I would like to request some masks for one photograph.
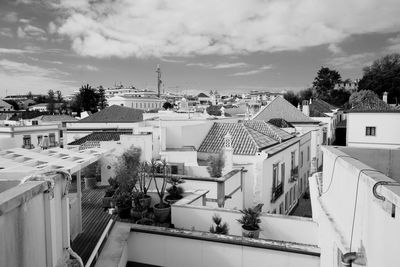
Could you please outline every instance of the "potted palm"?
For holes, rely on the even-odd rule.
[[[134,191],[132,194],[132,203],[131,216],[135,221],[141,219],[142,219],[147,212],[147,207],[143,206],[140,201],[140,200],[142,197],[142,193],[140,192]]]
[[[159,163],[153,162],[150,167],[152,176],[155,177],[155,171],[156,173],[158,166],[160,170],[159,176],[161,181],[160,185],[155,178],[154,182],[155,180],[155,185],[159,199],[159,203],[155,204],[153,209],[154,211],[154,215],[157,221],[161,223],[165,222],[169,219],[171,209],[170,205],[164,202],[164,197],[168,180],[171,174],[170,173],[170,168],[167,163],[165,159]]]
[[[259,204],[252,208],[246,208],[240,211],[242,214],[242,218],[238,219],[237,221],[242,224],[242,235],[245,237],[256,238],[260,237],[259,236],[260,229],[259,224],[261,221],[259,217],[260,217],[263,204],[259,203],[261,204]]]
[[[117,190],[117,192],[114,196],[117,209],[118,215],[121,219],[125,219],[130,218],[130,212],[131,208],[132,198],[130,193]]]
[[[214,214],[214,216],[212,218],[213,222],[217,225],[216,226],[212,225],[210,228],[210,232],[213,233],[218,234],[222,234],[227,235],[229,231],[229,228],[227,223],[226,222],[222,223],[222,220],[220,216],[216,214]]]
[[[184,190],[183,187],[179,186],[179,184],[186,182],[180,177],[176,176],[172,176],[167,179],[167,183],[171,184],[171,186],[165,190],[169,193],[168,194],[165,198],[165,201],[171,205],[179,200],[183,197]]]
[[[138,188],[141,194],[139,194],[139,200],[138,200],[142,206],[146,208],[146,209],[150,207],[151,203],[151,198],[147,193],[153,179],[153,177],[151,174],[151,166],[156,163],[153,159],[152,161],[149,165],[149,163],[145,161],[140,163],[138,169],[138,180],[139,188]]]

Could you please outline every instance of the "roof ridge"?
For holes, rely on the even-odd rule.
[[[250,138],[257,149],[259,150],[260,148],[257,143],[255,139],[251,133],[243,123],[240,123],[242,127],[247,133]],[[251,129],[257,132],[259,132],[253,129]],[[252,128],[250,127],[249,127],[250,129]]]

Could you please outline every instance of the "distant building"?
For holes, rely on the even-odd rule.
[[[14,107],[10,104],[0,99],[0,111],[13,111],[14,109]]]
[[[199,104],[202,105],[208,105],[212,101],[211,97],[203,93],[199,93],[197,96]]]
[[[400,148],[400,109],[391,106],[382,100],[377,98],[373,98],[363,102],[347,111],[346,138],[347,146],[358,147],[389,148]]]
[[[335,84],[334,90],[344,89],[348,91],[353,92],[357,91],[358,87],[359,79],[357,79],[353,81],[352,80],[348,80]]]
[[[124,95],[122,96],[114,96],[108,99],[107,101],[109,105],[109,106],[116,105],[121,106],[138,109],[144,110],[161,109],[163,105],[166,101],[155,96],[130,95]]]
[[[29,112],[30,111],[33,111],[48,112],[48,103],[39,103],[41,104],[32,105],[28,107]],[[62,103],[54,103],[54,111],[57,113],[62,105]]]

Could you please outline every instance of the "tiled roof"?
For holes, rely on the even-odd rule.
[[[66,122],[71,121],[77,121],[77,119],[71,116],[67,115],[42,115],[33,119],[34,120],[38,120],[47,122],[60,121]]]
[[[338,108],[320,99],[313,99],[309,105],[310,117],[326,117],[328,116],[324,113],[332,113],[332,110],[338,109]]]
[[[287,140],[293,137],[280,129],[263,121],[244,121],[246,122],[232,123],[221,123],[215,122],[209,131],[207,135],[199,147],[198,152],[213,153],[218,153],[223,149],[224,143],[224,138],[228,132],[232,137],[232,141],[233,153],[239,155],[253,155],[263,149],[277,144],[281,141]]]
[[[291,123],[309,123],[318,124],[318,122],[312,119],[305,115],[289,102],[282,97],[277,97],[272,101],[259,112],[255,115],[254,120],[259,120],[268,121],[271,119],[281,118]]]
[[[130,108],[116,105],[111,106],[106,108],[77,122],[82,123],[86,123],[107,122],[138,122],[143,120],[143,111],[139,109]]]
[[[285,120],[281,118],[272,118],[274,119],[270,119],[268,122],[273,125],[280,128],[294,128],[292,124],[291,124]]]
[[[12,107],[12,105],[8,103],[7,102],[2,100],[1,98],[0,100],[0,108],[7,108],[7,109]]]
[[[361,113],[364,112],[400,112],[400,110],[392,107],[388,104],[382,100],[376,97],[372,98],[364,99],[361,103],[347,111],[348,113],[357,112]]]
[[[209,97],[207,95],[203,93],[200,93],[196,96],[199,97]]]
[[[67,145],[81,145],[87,142],[92,142],[111,141],[119,141],[121,135],[131,135],[132,133],[133,132],[125,131],[104,131],[100,132],[94,132],[70,143]]]

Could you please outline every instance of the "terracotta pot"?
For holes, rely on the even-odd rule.
[[[171,209],[170,205],[167,204],[166,207],[162,208],[159,208],[159,205],[161,204],[155,204],[153,208],[155,217],[158,222],[162,223],[167,221],[170,215]]]
[[[118,216],[122,219],[126,219],[130,218],[130,209],[132,208],[128,207],[117,207]]]
[[[147,212],[147,209],[146,209],[142,211],[135,210],[133,207],[131,210],[131,218],[134,218],[132,219],[137,220],[142,219]]]
[[[259,238],[260,229],[254,230],[248,230],[243,227],[245,226],[242,226],[242,236],[244,237],[255,238]]]
[[[103,197],[102,202],[102,207],[105,208],[113,208],[115,205],[114,198],[112,197]]]
[[[147,209],[150,208],[151,203],[151,199],[152,200],[150,196],[146,195],[143,198],[139,199],[140,205],[145,208]]]
[[[175,203],[184,197],[181,196],[180,198],[176,198],[172,197],[169,195],[165,197],[165,201],[169,204],[171,205]]]
[[[97,187],[97,179],[94,177],[85,177],[84,179],[85,185],[85,189],[93,189]]]
[[[141,219],[140,219],[135,222],[136,224],[145,225],[154,225],[154,221],[152,219],[148,218],[143,218]]]

